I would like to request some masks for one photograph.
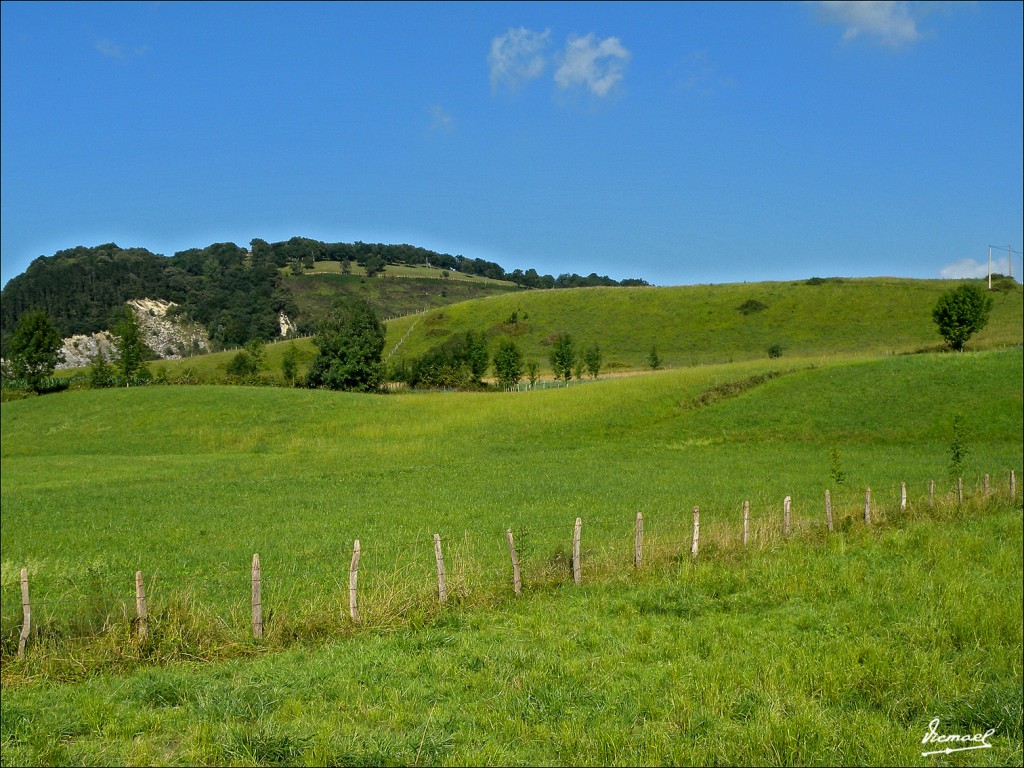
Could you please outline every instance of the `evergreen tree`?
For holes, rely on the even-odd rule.
[[[142,339],[141,330],[137,317],[131,307],[125,306],[119,314],[112,330],[118,351],[117,367],[126,384],[135,376],[141,372],[145,360],[153,356]]]
[[[573,340],[568,333],[561,333],[556,337],[550,357],[551,366],[556,379],[563,379],[568,383],[572,377],[576,356]]]

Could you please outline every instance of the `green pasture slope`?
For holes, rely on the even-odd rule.
[[[2,764],[920,764],[1021,765],[1022,490],[1009,502],[1008,473],[1022,474],[1024,359],[1019,348],[848,360],[790,356],[695,367],[538,392],[367,396],[276,388],[170,387],[68,392],[2,404],[1,553]],[[923,759],[921,739],[936,716],[943,734],[994,730],[993,748]],[[34,631],[24,661],[15,658],[21,613],[18,574],[26,566],[32,581]],[[262,558],[265,638],[251,638],[249,564],[254,551]],[[948,469],[954,416],[961,416],[966,501],[954,503]],[[360,627],[347,621],[348,567],[353,538],[360,538]],[[151,636],[133,640],[134,571],[146,574]],[[438,607],[432,541],[435,531],[443,536],[451,601]],[[523,568],[524,595],[512,595],[505,528],[513,528]],[[576,516],[583,520],[582,586],[569,576],[570,537]],[[645,521],[644,568],[632,568],[634,517],[639,510]],[[700,554],[690,558],[691,509],[701,507]],[[837,531],[824,531],[822,493],[831,489]],[[751,543],[741,547],[741,507],[751,502]],[[792,532],[781,532],[782,497],[792,497]],[[866,485],[872,487],[873,525],[861,521]],[[907,482],[909,509],[898,508],[900,482]],[[982,499],[981,478],[988,472],[993,494]],[[936,480],[935,508],[929,508],[928,481]]]
[[[669,287],[621,287],[501,292],[481,299],[475,292],[501,290],[483,282],[373,278],[323,274],[292,278],[300,303],[315,314],[326,312],[340,290],[328,281],[338,280],[379,307],[392,307],[383,316],[434,306],[431,310],[388,321],[385,354],[395,361],[415,358],[453,336],[470,330],[486,332],[493,343],[506,336],[518,342],[527,360],[537,360],[544,375],[550,377],[550,341],[559,332],[571,333],[580,349],[596,341],[602,347],[605,371],[646,370],[652,345],[667,368],[767,358],[769,348],[778,345],[784,358],[796,356],[866,357],[939,349],[943,343],[930,314],[941,294],[959,283],[951,281],[883,278]],[[993,292],[994,305],[989,325],[969,342],[968,349],[991,349],[1024,343],[1024,302],[1019,284],[1013,290]],[[234,352],[224,352],[182,360],[150,363],[153,372],[163,369],[173,378],[188,369],[202,379],[223,374]],[[280,377],[281,358],[290,341],[267,345],[266,372]],[[295,342],[307,363],[315,352],[310,339]],[[745,313],[738,309],[748,302],[758,302],[764,309]]]
[[[607,368],[645,368],[653,344],[666,366],[721,363],[765,357],[769,348],[779,344],[783,355],[882,355],[937,348],[941,343],[931,313],[940,295],[957,284],[949,281],[894,278],[830,279],[781,283],[747,283],[672,287],[623,287],[526,291],[465,302],[390,322],[387,351],[391,351],[413,323],[417,323],[395,356],[416,357],[454,334],[483,330],[495,337],[509,336],[519,343],[527,359],[535,359],[547,370],[552,335],[568,331],[580,345],[600,343]],[[1024,305],[1019,284],[1007,292],[993,292],[994,303],[990,324],[970,342],[973,348],[1024,342]],[[749,302],[757,302],[765,308],[745,313],[739,309]],[[515,312],[518,323],[507,323]]]

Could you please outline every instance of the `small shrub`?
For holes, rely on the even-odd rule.
[[[753,299],[748,299],[736,309],[743,314],[747,315],[766,310],[768,306],[759,300]]]
[[[769,347],[767,351],[769,358],[773,359],[778,358],[782,356],[783,348],[781,344],[775,343]]]

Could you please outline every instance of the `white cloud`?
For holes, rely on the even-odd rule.
[[[431,129],[445,133],[451,133],[455,128],[455,119],[450,115],[439,105],[434,105],[430,107],[431,119]]]
[[[965,258],[943,267],[940,271],[940,278],[945,279],[983,278],[988,276],[988,262],[979,262],[972,258]],[[1009,274],[1009,258],[992,259],[992,273]]]
[[[916,21],[911,12],[909,3],[885,0],[863,1],[834,0],[821,2],[820,5],[826,21],[841,23],[845,28],[843,40],[851,40],[861,35],[873,36],[879,39],[883,44],[895,47],[914,42],[921,37]]]
[[[94,45],[94,49],[105,57],[120,60],[125,58],[126,52],[121,46],[107,39],[100,39]],[[149,52],[149,48],[148,44],[143,44],[133,47],[128,53],[133,56],[142,56]]]
[[[523,83],[541,76],[547,64],[545,50],[549,44],[550,30],[537,32],[521,27],[517,29],[511,28],[504,34],[496,37],[492,40],[488,60],[492,89],[496,89],[503,84],[512,90],[517,90]]]
[[[593,94],[600,97],[606,96],[614,86],[623,79],[626,64],[632,55],[615,36],[598,41],[592,33],[584,37],[570,36],[554,78],[559,87],[564,90],[577,86],[584,86]]]
[[[698,92],[704,95],[714,95],[718,88],[736,88],[736,81],[732,78],[720,75],[716,64],[710,58],[706,48],[689,53],[682,59],[679,83],[684,90]]]
[[[93,47],[102,55],[109,58],[121,58],[123,54],[121,47],[105,39],[103,40],[98,40]]]

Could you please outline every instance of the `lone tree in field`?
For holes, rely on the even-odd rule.
[[[493,357],[493,366],[499,386],[507,390],[516,387],[523,376],[523,359],[522,354],[515,342],[509,339],[504,339],[499,342],[498,348]]]
[[[953,350],[962,351],[967,340],[975,333],[986,326],[993,302],[992,297],[986,295],[982,289],[972,284],[964,284],[941,295],[933,311],[933,319],[938,326],[939,332]]]
[[[572,377],[574,366],[576,362],[576,354],[573,341],[569,333],[561,333],[556,337],[550,357],[551,367],[556,379],[563,379],[568,383]]]
[[[385,342],[385,331],[369,303],[362,299],[356,299],[337,309],[332,317],[324,323],[314,341],[319,351],[310,366],[306,379],[308,387],[361,392],[377,391],[383,381],[384,373],[382,354]]]
[[[10,342],[11,365],[14,376],[25,381],[30,391],[37,392],[41,390],[44,380],[50,376],[60,360],[62,341],[61,335],[44,311],[32,311],[21,316]]]
[[[119,312],[115,317],[115,321],[112,331],[118,352],[117,366],[127,385],[132,377],[138,374],[143,369],[144,361],[153,356],[143,340],[140,325],[135,313],[131,307],[126,305]]]
[[[600,372],[602,365],[602,354],[599,343],[595,342],[584,351],[583,360],[587,371],[592,378],[596,379]]]

